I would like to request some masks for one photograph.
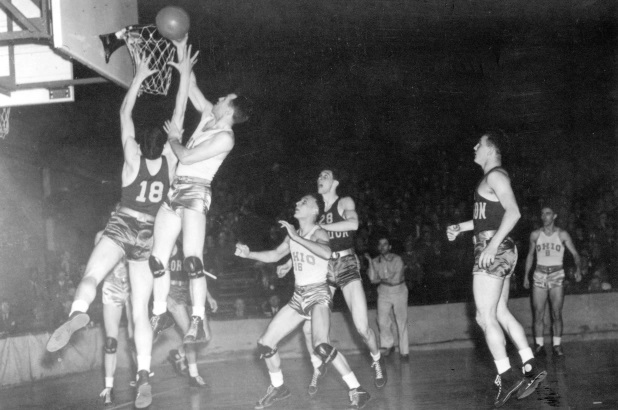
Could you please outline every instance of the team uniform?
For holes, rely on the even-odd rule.
[[[565,246],[560,239],[558,229],[552,235],[547,236],[542,229],[536,242],[536,250],[537,264],[533,276],[533,282],[535,287],[548,290],[554,288],[563,286],[563,282],[565,277],[565,272],[563,268],[563,259]]]
[[[354,243],[355,231],[336,232],[332,231],[327,231],[329,236],[332,253],[332,257],[328,263],[328,275],[327,279],[330,286],[343,288],[349,283],[357,280],[361,281],[360,267],[360,263],[354,249]],[[338,203],[341,198],[337,198],[328,211],[324,211],[320,216],[319,220],[319,224],[330,224],[346,220],[338,213]]]
[[[131,289],[125,260],[121,260],[106,277],[102,286],[102,303],[105,305],[115,305],[116,307],[123,308],[129,300]]]
[[[481,268],[479,265],[479,259],[481,254],[500,226],[505,210],[499,201],[491,201],[478,194],[478,186],[474,193],[474,212],[473,216],[474,228],[474,238],[473,236],[475,261],[473,269],[473,274],[483,274],[498,278],[503,278],[510,277],[514,270],[518,257],[517,249],[514,240],[507,236],[499,246],[493,263],[487,268]],[[500,167],[496,167],[489,171],[485,177],[490,173],[498,169],[504,170]]]
[[[150,175],[145,158],[140,157],[140,167],[137,176],[133,182],[127,186],[122,188],[120,207],[110,218],[103,234],[123,249],[128,261],[146,261],[150,255],[153,242],[153,229],[155,216],[169,189],[169,173],[167,160],[163,155],[161,167],[155,175]]]
[[[187,272],[183,270],[183,260],[184,258],[182,253],[179,249],[174,256],[173,255],[169,262],[170,278],[170,290],[168,296],[168,298],[174,305],[191,306],[190,288],[189,279]]]

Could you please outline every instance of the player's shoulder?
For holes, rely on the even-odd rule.
[[[530,235],[530,239],[534,241],[535,241],[539,238],[541,231],[540,227],[539,229],[533,230]]]
[[[562,239],[569,239],[570,237],[569,233],[564,229],[562,228],[557,227],[556,229],[558,233],[558,236]]]
[[[350,196],[343,196],[345,197],[340,197],[339,201],[339,205],[345,208],[353,207],[355,206],[355,202],[353,198]]]

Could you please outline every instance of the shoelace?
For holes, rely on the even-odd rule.
[[[199,375],[195,377],[196,382],[201,385],[205,385],[206,384],[202,377]]]
[[[319,377],[321,374],[319,370],[318,369],[314,369],[313,375],[311,381],[310,386],[314,386],[313,387],[317,386],[317,384]]]
[[[383,375],[380,363],[379,361],[374,361],[371,366],[372,367],[375,369],[376,374],[376,378],[379,379],[383,378]]]
[[[356,390],[358,389],[355,389],[349,392],[349,394],[350,400],[352,405],[354,405],[358,404],[359,396],[359,392]]]
[[[196,316],[192,317],[191,326],[187,334],[195,335],[197,334],[199,322],[200,318]]]
[[[502,387],[501,379],[500,375],[497,375],[495,380],[494,382],[495,384],[498,388],[499,389],[497,397],[499,397],[501,393]]]
[[[269,396],[274,390],[276,388],[272,385],[268,385],[270,386],[267,389],[267,391],[264,397],[261,398],[263,399],[260,399],[259,403],[263,403]]]

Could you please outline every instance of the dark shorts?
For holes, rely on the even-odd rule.
[[[189,209],[206,214],[211,206],[211,200],[212,194],[210,182],[204,179],[189,177],[177,176],[174,180],[172,184],[167,198],[162,206],[166,210],[176,213],[181,209]]]
[[[533,275],[533,281],[534,287],[547,290],[558,287],[562,287],[565,277],[565,273],[564,268],[555,272],[549,273],[544,273],[539,271],[535,271]]]
[[[507,237],[499,246],[493,263],[487,268],[481,268],[479,265],[479,258],[481,253],[486,247],[489,240],[479,241],[474,246],[474,251],[475,261],[473,269],[473,274],[483,274],[498,278],[505,278],[510,276],[513,272],[517,263],[518,255],[517,249],[514,242],[511,238]]]
[[[149,222],[137,220],[135,217],[116,212],[109,219],[103,234],[123,249],[127,260],[132,261],[144,261],[148,260],[152,249],[153,241],[153,222]]]
[[[291,308],[302,316],[309,319],[311,316],[311,311],[315,305],[321,304],[332,308],[332,298],[330,289],[327,283],[320,283],[304,286],[299,286],[295,287],[293,295],[288,304]]]
[[[168,296],[168,304],[173,305],[178,305],[191,306],[191,302],[190,289],[189,281],[186,281],[181,284],[175,283],[170,284],[170,290]]]
[[[331,286],[342,288],[354,281],[361,281],[360,264],[358,257],[355,253],[351,255],[348,255],[334,259],[329,260],[328,266],[327,283]]]

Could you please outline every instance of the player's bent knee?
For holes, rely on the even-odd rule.
[[[277,353],[277,348],[272,348],[268,346],[262,344],[258,342],[257,344],[258,348],[258,352],[260,355],[260,359],[265,359],[269,358],[273,356]]]
[[[105,353],[108,354],[115,354],[117,350],[117,338],[107,337],[105,342],[104,349]]]
[[[151,255],[149,258],[148,263],[149,261],[149,267],[153,275],[153,277],[157,278],[161,277],[165,274],[166,270],[162,262],[155,256]]]
[[[326,343],[322,343],[317,345],[314,350],[315,354],[319,356],[322,360],[324,364],[328,364],[334,360],[338,353],[338,351],[331,345]]]
[[[190,279],[197,279],[205,276],[202,261],[197,257],[193,256],[189,256],[184,259],[183,264],[184,269],[187,273]]]

